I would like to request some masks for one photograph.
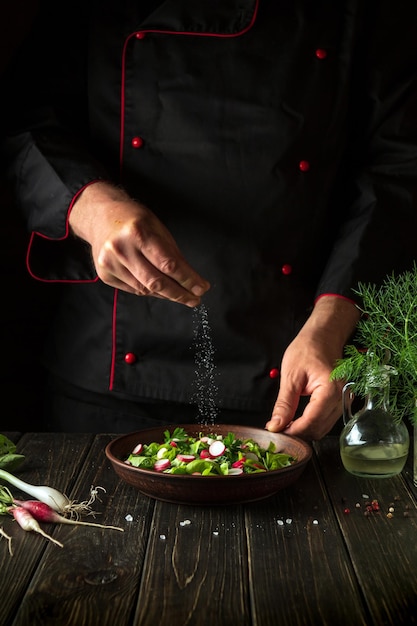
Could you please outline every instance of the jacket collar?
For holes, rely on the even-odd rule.
[[[167,31],[172,32],[230,36],[237,35],[249,29],[253,23],[256,16],[259,0],[165,0],[156,7],[141,23],[138,30]]]

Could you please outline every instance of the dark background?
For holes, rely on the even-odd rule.
[[[26,270],[25,259],[29,236],[18,210],[13,203],[11,187],[5,178],[5,164],[1,163],[0,175],[0,256],[2,283],[1,314],[1,387],[0,432],[20,430],[39,431],[42,391],[44,377],[40,361],[43,339],[53,305],[51,291],[47,286],[31,278]],[[0,60],[1,98],[4,102],[8,96],[7,85],[7,74],[10,70],[15,55],[30,29],[38,8],[38,2],[34,0],[14,0],[10,2],[2,1],[0,11]],[[7,119],[2,119],[2,128],[7,129]]]

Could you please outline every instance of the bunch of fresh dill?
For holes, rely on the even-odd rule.
[[[364,397],[377,388],[383,389],[389,383],[388,397],[389,409],[395,418],[400,419],[407,417],[413,424],[417,424],[417,268],[415,264],[412,269],[398,275],[392,274],[387,276],[381,285],[360,283],[355,291],[361,302],[360,309],[362,314],[353,337],[353,343],[345,346],[345,356],[337,361],[331,375],[331,380],[343,380],[354,383],[354,394]],[[379,397],[382,403],[382,392]]]

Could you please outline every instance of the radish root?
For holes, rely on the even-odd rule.
[[[12,537],[7,534],[3,529],[4,528],[0,527],[0,536],[4,537],[8,542],[8,549],[10,556],[13,556],[12,543]]]
[[[61,522],[59,523],[67,524],[82,525],[87,526],[91,526],[99,528],[118,530],[119,531],[124,532],[124,528],[110,525],[105,525],[97,523],[82,521],[73,519],[65,518],[64,517],[65,521],[61,520]]]
[[[70,518],[74,519],[79,520],[82,515],[90,515],[94,517],[99,514],[91,509],[91,505],[97,500],[101,502],[99,495],[99,490],[106,492],[105,488],[100,486],[94,487],[93,484],[90,488],[90,498],[81,502],[73,501],[68,500],[68,502],[61,511],[61,513],[70,515]]]
[[[36,528],[35,532],[39,534],[45,538],[49,540],[58,546],[62,548],[65,546],[60,542],[49,535],[45,532],[39,527],[40,528]]]

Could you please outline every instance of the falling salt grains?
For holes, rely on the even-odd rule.
[[[125,516],[125,520],[128,522],[132,522],[133,520],[133,516],[129,514]]]
[[[214,350],[211,333],[211,329],[208,319],[208,312],[205,305],[201,304],[193,309],[193,314],[194,332],[193,345],[195,353],[195,392],[193,398],[197,405],[199,423],[214,425],[218,414],[216,403],[218,389],[215,383],[215,377]]]

